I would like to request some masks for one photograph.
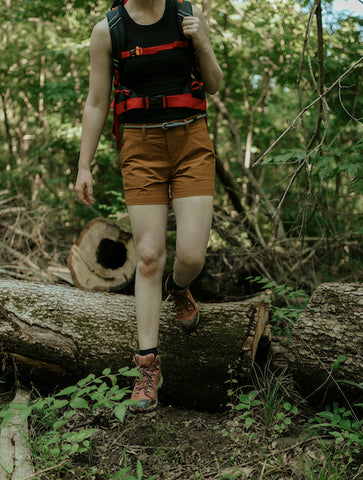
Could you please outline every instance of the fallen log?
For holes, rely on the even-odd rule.
[[[362,400],[362,386],[358,384],[362,382],[363,362],[363,286],[359,284],[326,283],[319,286],[314,292],[310,301],[299,320],[294,326],[288,352],[289,368],[296,382],[305,396],[309,396],[311,402],[320,405],[333,400],[354,402]]]
[[[131,358],[137,349],[137,339],[134,297],[111,293],[90,292],[61,285],[48,285],[12,280],[0,280],[0,346],[4,363],[9,366],[14,360],[20,377],[23,371],[33,379],[47,383],[69,383],[92,372],[98,375],[106,366],[115,371],[124,366],[132,366]],[[194,408],[217,409],[227,401],[227,381],[231,379],[230,369],[233,368],[233,374],[247,380],[250,374],[261,337],[268,337],[268,305],[264,302],[250,303],[236,302],[200,305],[201,319],[197,332],[184,333],[177,324],[171,303],[164,301],[162,307],[160,330],[160,351],[164,381],[160,399]]]
[[[74,285],[79,288],[83,288],[92,291],[96,291],[119,292],[126,288],[133,279],[136,265],[136,252],[130,228],[125,228],[126,222],[125,225],[121,226],[114,222],[103,218],[96,218],[88,223],[81,233],[79,238],[72,247],[68,259],[68,265]]]

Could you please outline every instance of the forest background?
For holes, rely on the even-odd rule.
[[[217,154],[216,214],[210,250],[227,253],[218,274],[222,280],[229,276],[247,292],[244,279],[250,275],[310,291],[323,280],[355,281],[361,279],[362,189],[361,171],[363,138],[362,131],[362,16],[332,16],[331,2],[282,0],[204,0],[198,3],[208,19],[213,46],[224,73],[224,81],[219,93],[209,97],[209,126]],[[0,52],[0,183],[1,273],[19,278],[42,278],[44,265],[65,263],[72,243],[87,222],[97,216],[112,217],[126,210],[117,153],[111,131],[112,117],[110,113],[92,169],[96,203],[90,210],[78,203],[74,190],[80,141],[82,109],[87,95],[89,68],[89,40],[93,25],[104,17],[110,2],[105,0],[96,1],[72,0],[60,3],[49,0],[3,0],[0,5],[2,24]]]
[[[207,301],[235,299],[267,287],[275,291],[271,319],[275,344],[280,347],[316,285],[328,281],[354,282],[362,280],[362,206],[362,98],[362,16],[333,14],[332,1],[276,0],[196,0],[208,19],[212,43],[225,77],[219,93],[209,97],[209,126],[217,156],[217,178],[214,220],[207,260],[211,290]],[[74,191],[80,142],[82,111],[87,96],[89,69],[89,39],[94,24],[105,16],[112,0],[72,0],[61,2],[50,0],[1,0],[0,68],[0,277],[44,281],[63,280],[70,248],[86,224],[95,217],[115,218],[126,211],[110,113],[92,169],[96,202],[92,209],[80,205]],[[127,417],[127,428],[116,426],[107,410],[92,409],[85,424],[82,404],[59,400],[58,396],[34,399],[30,428],[34,462],[47,478],[107,479],[118,467],[125,467],[110,478],[144,478],[142,471],[163,478],[240,478],[349,480],[362,477],[355,447],[362,440],[358,419],[348,420],[351,412],[338,405],[316,415],[292,387],[286,374],[271,372],[269,363],[257,380],[256,390],[231,393],[236,411],[219,416],[162,406],[155,418]],[[312,427],[335,438],[334,450],[319,441],[312,446],[304,434]],[[92,425],[95,418],[101,427],[91,445],[89,439],[96,429],[79,430],[79,425]],[[50,424],[47,415],[57,409],[57,401],[65,407]],[[289,431],[293,436],[291,446],[279,440]],[[7,386],[2,385],[0,399],[8,399]],[[338,368],[345,357],[339,356],[332,369]],[[125,477],[131,465],[136,476]],[[297,309],[284,310],[285,303]],[[70,412],[74,420],[64,420]],[[77,385],[70,389],[77,396]]]

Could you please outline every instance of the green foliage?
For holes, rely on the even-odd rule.
[[[339,452],[346,457],[349,462],[352,462],[355,456],[359,454],[363,446],[363,437],[362,426],[356,416],[352,411],[338,405],[335,401],[332,406],[328,405],[325,410],[316,414],[314,418],[310,419],[308,428],[323,434],[331,435],[335,439],[335,443],[338,447],[344,445],[344,449],[340,449]]]
[[[270,435],[275,436],[280,435],[289,430],[292,424],[292,420],[299,412],[298,408],[285,399],[288,398],[288,388],[291,383],[291,378],[287,375],[285,370],[278,373],[271,371],[268,362],[263,370],[257,367],[255,377],[255,385],[257,389],[245,392],[243,387],[238,389],[236,394],[232,388],[229,393],[233,403],[231,404],[234,411],[239,412],[238,416],[242,423],[245,429],[250,429],[250,427],[258,421],[262,421]],[[222,433],[226,436],[231,433],[226,431]]]
[[[51,463],[65,465],[75,455],[82,455],[92,456],[92,440],[99,428],[77,428],[77,419],[81,411],[86,411],[90,414],[102,411],[105,414],[115,418],[120,422],[124,421],[128,406],[134,402],[124,397],[131,392],[127,387],[120,388],[117,382],[119,376],[134,377],[139,375],[136,368],[130,370],[126,367],[121,369],[115,374],[111,373],[111,369],[106,368],[98,378],[95,374],[90,374],[73,385],[67,387],[51,396],[45,398],[39,397],[32,401],[29,405],[12,403],[0,410],[0,428],[4,427],[13,417],[17,410],[23,421],[28,420],[37,434],[29,439],[33,450],[33,457],[42,465]],[[131,480],[142,480],[142,465],[138,461],[136,477],[130,475],[113,477]],[[122,475],[129,471],[131,467],[126,470],[122,470]]]
[[[118,157],[111,132],[111,115],[107,122],[92,169],[96,202],[91,210],[78,204],[74,191],[80,142],[82,109],[87,95],[89,71],[88,43],[94,25],[105,16],[111,1],[88,2],[84,0],[71,0],[62,6],[50,1],[29,1],[0,4],[3,23],[0,47],[0,93],[1,99],[0,122],[0,189],[9,189],[12,194],[21,193],[28,201],[41,203],[49,209],[56,209],[54,220],[60,228],[69,227],[78,229],[95,216],[112,216],[125,207]],[[219,94],[235,127],[234,137],[228,120],[221,120],[213,101],[209,101],[209,121],[218,154],[241,187],[242,202],[248,216],[252,217],[267,245],[274,242],[271,216],[245,174],[244,155],[251,139],[251,164],[270,146],[296,116],[300,109],[317,97],[310,70],[317,74],[316,46],[317,38],[315,26],[310,33],[310,68],[305,55],[301,63],[301,79],[297,82],[304,40],[307,16],[300,2],[291,0],[230,2],[213,0],[211,4],[211,39],[224,75],[224,83]],[[325,135],[321,148],[315,143],[308,147],[309,141],[316,127],[317,105],[305,112],[300,122],[274,148],[261,164],[251,171],[273,207],[277,205],[296,169],[301,168],[282,205],[279,214],[288,239],[300,239],[296,248],[302,251],[313,247],[316,238],[323,238],[327,241],[325,256],[316,258],[318,280],[338,278],[345,275],[353,275],[361,265],[359,241],[362,182],[360,171],[362,138],[358,112],[362,110],[361,78],[358,67],[328,94],[329,117],[322,122],[318,137]],[[325,26],[324,58],[325,82],[327,87],[360,56],[361,20],[342,16],[333,27]],[[225,203],[224,191],[218,183],[216,201]],[[323,9],[323,16],[329,13],[327,2]]]
[[[309,296],[301,289],[295,290],[293,287],[284,285],[279,285],[274,281],[270,281],[266,278],[259,276],[252,277],[250,276],[245,279],[262,286],[261,289],[267,291],[268,295],[263,299],[270,305],[270,312],[272,313],[271,322],[273,332],[278,335],[290,336],[293,324],[297,321],[305,308],[309,300]],[[274,305],[275,302],[281,305]]]
[[[259,393],[255,390],[245,394],[241,393],[238,397],[238,403],[233,408],[238,411],[243,411],[239,416],[244,423],[245,427],[248,428],[256,421],[252,416],[254,407],[262,405],[262,401],[256,399]]]
[[[115,473],[110,476],[110,480],[141,480],[144,478],[143,475],[143,469],[142,464],[138,459],[137,464],[137,469],[136,476],[133,475],[129,473],[131,469],[131,467],[126,467],[119,470]],[[154,475],[150,477],[149,476],[147,480],[152,480],[156,478],[156,475]]]

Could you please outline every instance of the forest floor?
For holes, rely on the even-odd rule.
[[[134,480],[233,480],[237,479],[294,480],[357,480],[362,478],[363,472],[358,452],[353,452],[354,443],[346,440],[337,443],[332,433],[334,429],[309,428],[309,420],[319,424],[316,412],[299,394],[292,385],[285,382],[283,396],[276,389],[270,398],[272,410],[268,412],[267,403],[258,402],[261,397],[251,386],[248,390],[237,390],[231,398],[234,404],[219,412],[198,411],[161,403],[155,411],[144,415],[127,413],[122,424],[107,410],[78,410],[67,426],[67,431],[75,432],[85,428],[97,429],[87,449],[83,452],[56,459],[49,456],[49,448],[44,440],[44,419],[40,424],[36,418],[29,422],[29,433],[33,459],[38,473],[35,478],[39,480],[109,480],[113,479]],[[250,393],[249,407],[241,408],[240,398],[245,400]],[[283,402],[291,407],[274,409]]]
[[[75,452],[52,456],[50,450],[57,438],[53,421],[48,418],[49,411],[29,417],[29,441],[36,473],[35,480],[109,480],[113,479],[134,480],[233,480],[237,479],[268,480],[358,480],[363,478],[362,459],[357,451],[358,437],[357,429],[351,432],[343,426],[350,414],[348,408],[342,407],[334,413],[336,424],[332,425],[300,396],[288,375],[267,369],[267,374],[256,385],[235,391],[230,398],[232,405],[219,412],[196,411],[165,403],[163,396],[156,411],[143,415],[126,414],[122,423],[108,410],[101,409],[91,410],[79,409],[67,424],[59,429],[60,435],[91,428],[96,430],[85,449],[76,447]],[[30,223],[29,231],[37,233],[35,238],[24,233],[26,224],[4,230],[3,243],[12,247],[1,251],[1,264],[10,266],[7,271],[17,278],[44,280],[44,264],[64,265],[73,237],[67,238],[48,233],[47,217],[32,216],[28,211],[23,220]],[[5,385],[0,377],[0,410],[12,396],[7,393],[14,385]],[[28,278],[29,270],[34,276]]]

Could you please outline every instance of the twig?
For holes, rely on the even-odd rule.
[[[343,87],[342,86],[340,80],[339,82],[339,102],[341,106],[347,115],[354,121],[359,124],[361,124],[361,122],[362,118],[356,118],[352,115],[350,113],[344,105],[342,100],[341,91]],[[346,86],[345,88],[347,88]]]
[[[58,464],[39,471],[21,480],[29,480],[43,474],[55,469],[61,467],[68,462],[68,460],[64,460]]]
[[[301,111],[284,131],[272,144],[256,161],[252,166],[254,167],[258,165],[266,155],[268,155],[270,152],[290,130],[294,127],[297,122],[304,114],[307,111],[314,105],[318,102],[332,90],[344,77],[348,75],[363,62],[363,56],[358,60],[338,78],[320,95],[313,101],[308,105]]]
[[[0,209],[0,215],[6,215],[10,213],[18,213],[22,212],[26,210],[25,207],[11,207],[4,209]]]

